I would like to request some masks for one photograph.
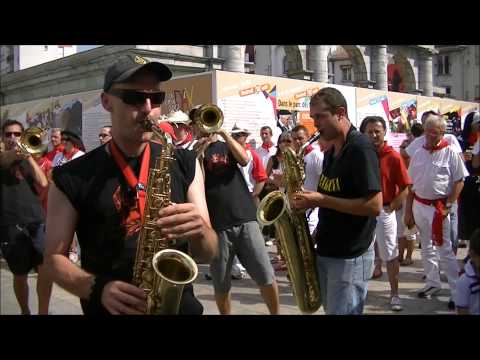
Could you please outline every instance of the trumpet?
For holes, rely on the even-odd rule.
[[[46,150],[48,146],[48,142],[46,140],[46,131],[38,127],[31,127],[25,131],[17,142],[17,145],[24,154],[29,154],[33,155],[42,153]]]
[[[198,107],[194,108],[190,111],[189,116],[192,121],[202,132],[207,133],[213,133],[218,131],[223,125],[224,117],[222,110],[216,105],[212,104],[205,104]]]

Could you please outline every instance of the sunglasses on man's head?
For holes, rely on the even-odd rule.
[[[22,133],[20,132],[5,132],[5,136],[6,138],[10,138],[13,134],[16,137],[20,137]]]
[[[134,90],[122,89],[112,89],[107,92],[119,98],[126,104],[133,106],[140,106],[144,105],[147,98],[151,100],[151,104],[159,105],[162,104],[165,98],[165,92],[161,91],[155,92],[143,92]]]

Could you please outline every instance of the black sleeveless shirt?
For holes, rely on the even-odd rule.
[[[139,216],[135,192],[128,185],[123,174],[111,155],[106,150],[106,144],[53,170],[53,182],[67,197],[79,215],[76,230],[81,252],[82,268],[91,273],[129,282],[132,280],[137,243],[141,224]],[[188,188],[195,175],[195,154],[189,150],[175,149],[175,159],[171,167],[171,201],[177,203],[186,203]],[[190,286],[185,288],[180,311],[182,313],[202,313],[203,309],[198,300],[192,298],[194,289]],[[155,157],[160,154],[161,145],[151,142],[150,168],[154,166]],[[82,307],[85,313],[105,313],[106,309],[99,309],[95,306],[89,306],[88,302],[82,300]],[[133,171],[138,176],[142,157],[126,159]],[[175,248],[184,252],[188,251],[187,241],[176,243]]]

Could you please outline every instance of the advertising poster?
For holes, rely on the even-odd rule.
[[[408,118],[408,109],[411,109],[414,104],[412,102],[415,98],[407,94],[388,93],[384,91],[370,89],[356,88],[357,106],[357,118],[358,128],[365,117],[370,116],[380,116],[387,122],[387,133],[386,140],[392,147],[398,151],[401,144],[407,137],[404,131]],[[394,101],[390,105],[390,99]]]
[[[273,141],[277,139],[281,132],[280,128],[277,127],[277,120],[276,113],[278,101],[277,97],[278,91],[278,87],[275,82],[277,78],[264,76],[220,71],[219,71],[215,71],[214,80],[214,93],[216,94],[217,104],[224,113],[225,118],[223,127],[227,130],[231,130],[235,124],[240,127],[245,128],[252,134],[249,137],[252,147],[258,147],[262,143],[259,135],[261,126],[270,126],[273,131]]]
[[[203,73],[175,78],[162,84],[162,88],[166,93],[165,101],[162,105],[162,113],[167,114],[173,111],[180,110],[188,114],[193,106],[200,105],[208,103],[212,103],[213,83],[213,77],[211,72]]]
[[[310,97],[320,89],[326,86],[337,88],[346,97],[349,117],[355,124],[356,114],[355,87],[350,87],[277,77],[219,71],[215,71],[215,91],[218,105],[225,111],[225,128],[231,128],[237,122],[248,128],[252,133],[251,137],[258,146],[261,142],[259,131],[262,126],[270,126],[273,130],[273,137],[275,141],[284,129],[290,129],[299,124],[305,125],[313,135],[316,130],[310,117]]]
[[[478,112],[479,110],[480,105],[479,103],[467,102],[459,101],[456,103],[458,103],[461,109],[461,123],[462,129],[463,129],[466,116],[472,112]]]
[[[398,150],[402,142],[406,139],[412,125],[418,121],[417,116],[417,99],[415,95],[393,92],[389,92],[388,97],[390,113],[390,119],[388,123],[387,140],[391,146]]]
[[[457,136],[461,135],[461,108],[460,104],[456,101],[448,99],[440,99],[440,105],[439,112],[443,115],[447,123],[446,130],[447,133]]]
[[[13,119],[22,123],[26,128],[33,127],[40,127],[49,131],[53,128],[60,128],[64,130],[68,130],[80,135],[87,151],[91,150],[99,145],[98,134],[101,127],[110,123],[110,115],[103,108],[100,102],[101,89],[95,91],[85,92],[58,97],[2,106],[0,114],[2,123],[8,119]]]
[[[388,92],[376,90],[363,88],[356,88],[356,101],[357,123],[359,127],[364,118],[368,116],[382,116],[388,123],[390,120],[390,110],[387,93]]]
[[[440,98],[430,97],[421,96],[417,96],[417,117],[420,122],[424,112],[431,111],[439,112],[440,110]]]

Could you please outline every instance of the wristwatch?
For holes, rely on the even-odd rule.
[[[450,211],[452,207],[453,203],[450,202],[446,202],[445,208],[449,210]]]

